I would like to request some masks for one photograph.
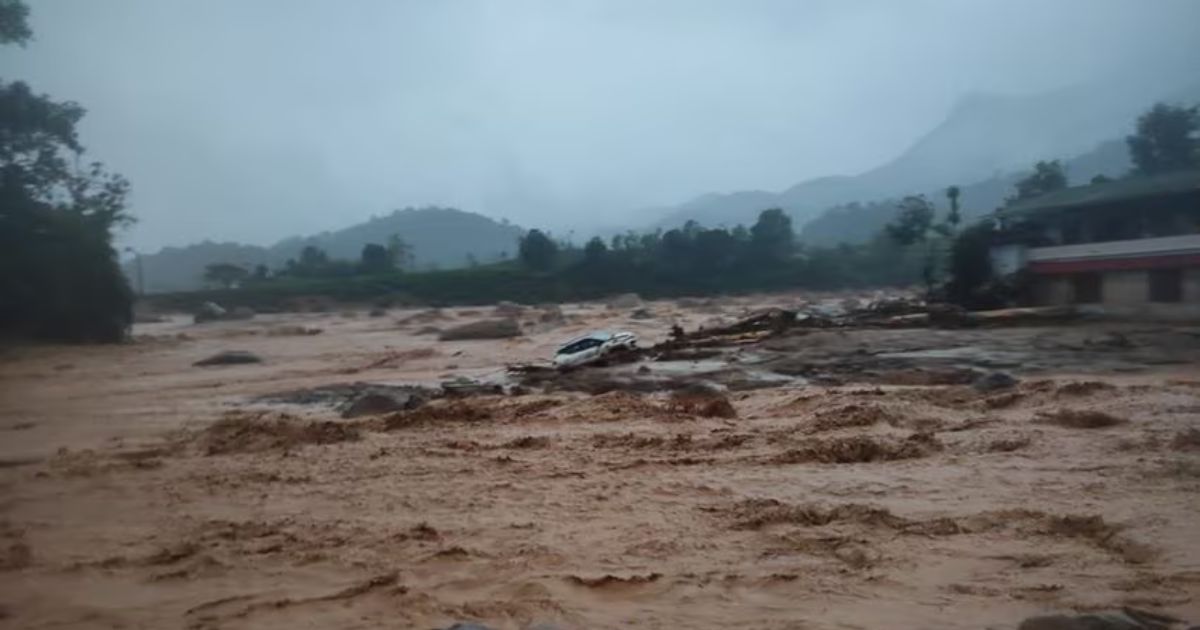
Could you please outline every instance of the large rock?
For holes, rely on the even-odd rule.
[[[341,414],[343,418],[353,418],[370,415],[376,415],[414,409],[424,403],[424,398],[414,392],[396,391],[385,392],[381,391],[367,391],[351,401],[343,408]]]
[[[459,340],[500,339],[520,336],[522,332],[519,324],[514,318],[478,321],[442,330],[439,335],[441,341]]]
[[[194,323],[200,323],[218,320],[224,318],[227,313],[226,309],[213,302],[209,301],[203,303],[194,315]]]
[[[245,351],[236,350],[234,351],[224,351],[198,361],[193,364],[195,366],[213,366],[242,364],[261,363],[262,359],[255,354]]]

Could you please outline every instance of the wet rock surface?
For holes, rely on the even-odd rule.
[[[232,351],[224,351],[210,356],[193,363],[193,365],[202,367],[232,365],[261,363],[262,359],[257,355],[248,351],[234,350]]]

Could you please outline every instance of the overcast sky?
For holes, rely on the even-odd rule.
[[[265,244],[286,236],[342,227],[401,206],[450,205],[527,225],[559,229],[649,220],[638,208],[678,203],[705,192],[783,188],[812,176],[858,173],[893,157],[930,128],[968,91],[1023,93],[1157,71],[1200,73],[1200,0],[726,0],[533,1],[467,0],[31,0],[34,42],[0,52],[3,79],[22,79],[57,98],[79,100],[89,111],[81,132],[91,155],[132,179],[136,224],[122,240],[148,250],[207,238]]]

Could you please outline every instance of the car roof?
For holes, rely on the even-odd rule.
[[[606,341],[612,338],[613,334],[607,331],[597,331],[571,339],[564,343],[560,344],[560,348],[569,346],[584,340],[593,339],[601,341]]]
[[[608,341],[617,337],[634,337],[633,333],[625,331],[620,331],[616,332],[610,331],[594,331],[592,332],[572,339],[564,343],[560,344],[559,349],[564,348],[585,340],[594,339],[600,341]]]

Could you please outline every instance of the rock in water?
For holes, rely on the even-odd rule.
[[[443,330],[439,335],[441,341],[453,340],[497,339],[521,336],[522,332],[519,323],[514,319],[496,319],[474,322]]]
[[[414,409],[422,404],[425,400],[411,392],[368,392],[359,396],[346,405],[341,412],[342,418],[354,418],[369,415],[376,415]]]
[[[210,366],[261,363],[262,359],[255,354],[245,351],[224,351],[198,361],[193,364],[195,366]]]
[[[654,313],[650,310],[646,308],[638,308],[633,311],[629,316],[633,319],[652,319],[655,317]]]
[[[972,383],[972,387],[981,392],[991,392],[1014,387],[1019,382],[1016,378],[1004,372],[991,372],[978,378]]]
[[[200,323],[222,319],[227,313],[226,309],[213,302],[209,301],[202,304],[194,316],[194,323]]]

